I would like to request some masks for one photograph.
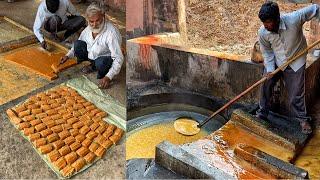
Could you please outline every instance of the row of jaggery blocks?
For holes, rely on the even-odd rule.
[[[69,177],[76,172],[80,171],[85,165],[93,162],[97,157],[100,158],[104,155],[105,151],[120,140],[124,132],[121,128],[116,127],[115,125],[107,123],[101,119],[106,117],[107,113],[99,109],[80,95],[73,89],[64,86],[45,92],[43,92],[31,97],[22,104],[7,110],[7,114],[12,122],[33,144],[42,154],[46,155],[49,160],[58,171],[65,177]]]

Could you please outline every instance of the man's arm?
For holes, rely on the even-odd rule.
[[[72,3],[68,0],[66,0],[67,2],[67,9],[68,13],[70,13],[72,15],[80,16],[80,14],[76,9]]]
[[[310,21],[313,18],[318,18],[316,19],[320,20],[320,14],[319,9],[320,11],[319,5],[315,4],[308,6],[296,11],[297,12],[292,12],[295,13],[299,16],[299,18],[302,26],[306,21]]]
[[[260,48],[264,61],[264,65],[266,69],[267,73],[273,72],[275,69],[275,56],[273,51],[271,47],[271,44],[261,35],[259,35],[259,38]]]
[[[40,5],[37,12],[33,28],[33,31],[38,40],[42,43],[44,40],[43,34],[41,33],[41,29],[42,25],[45,20],[45,16],[43,12],[41,4]]]
[[[109,71],[106,75],[110,80],[112,80],[114,76],[118,74],[119,73],[124,60],[124,58],[121,49],[121,36],[119,32],[115,29],[112,33],[111,35],[108,39],[108,45],[111,53],[111,57],[113,60],[112,66],[111,67]]]

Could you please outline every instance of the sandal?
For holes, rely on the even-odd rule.
[[[302,133],[307,135],[312,133],[312,129],[310,125],[307,121],[300,121],[300,125],[301,127]]]

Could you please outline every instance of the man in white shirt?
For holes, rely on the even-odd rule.
[[[80,16],[80,15],[72,4],[69,0],[43,0],[40,4],[37,12],[36,17],[33,28],[34,33],[44,49],[48,49],[41,30],[42,26],[46,31],[50,32],[55,39],[59,39],[56,33],[60,31],[66,30],[62,39],[66,39],[73,34],[82,28],[86,26],[86,22],[84,17]]]
[[[101,88],[105,88],[109,87],[110,82],[116,74],[117,75],[120,71],[121,67],[123,63],[123,55],[121,49],[121,36],[118,30],[111,22],[107,21],[105,17],[105,13],[103,7],[97,4],[98,3],[93,3],[87,8],[86,13],[86,17],[88,22],[88,26],[83,30],[78,40],[74,44],[73,48],[63,57],[60,59],[62,64],[70,58],[76,57],[79,64],[83,61],[90,61],[92,64],[83,68],[83,72],[89,73],[97,69],[97,79],[100,79],[99,85]]]
[[[261,87],[260,108],[257,112],[257,116],[261,119],[267,120],[267,119],[271,104],[272,91],[275,84],[281,77],[283,77],[288,94],[289,104],[290,118],[294,118],[300,122],[301,129],[304,134],[310,134],[312,131],[309,122],[311,118],[307,116],[305,101],[305,74],[306,54],[296,60],[276,75],[272,77],[271,74],[275,69],[283,64],[291,57],[302,51],[308,46],[302,29],[304,23],[314,18],[320,19],[319,6],[315,4],[290,13],[280,15],[278,4],[270,1],[263,4],[259,13],[259,17],[263,24],[258,33],[261,53],[264,59],[265,75],[268,79]]]

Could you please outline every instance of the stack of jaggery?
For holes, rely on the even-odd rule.
[[[10,120],[29,140],[48,160],[56,170],[60,172],[62,176],[69,177],[78,172],[84,167],[91,164],[94,160],[102,157],[107,149],[118,142],[124,133],[122,129],[115,126],[116,125],[106,123],[102,118],[106,117],[107,113],[99,109],[93,104],[85,99],[74,90],[68,87],[63,86],[44,92],[31,97],[25,102],[7,111]]]

